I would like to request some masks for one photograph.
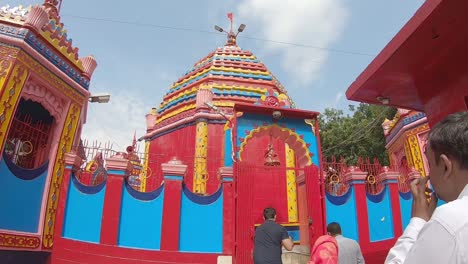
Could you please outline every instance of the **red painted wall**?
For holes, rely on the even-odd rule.
[[[150,155],[149,166],[153,172],[147,183],[147,191],[154,190],[161,184],[162,178],[161,163],[165,163],[175,156],[185,164],[188,165],[187,172],[184,182],[191,190],[193,185],[194,162],[195,154],[195,125],[176,130],[166,135],[157,138],[151,141],[149,151]],[[220,185],[220,181],[217,175],[218,169],[224,165],[224,124],[208,124],[208,141],[207,166],[209,178],[207,184],[207,193],[211,194],[217,191]]]
[[[262,169],[258,169],[253,177],[254,177],[253,190],[254,195],[253,208],[253,212],[255,223],[263,223],[263,209],[267,207],[274,207],[277,212],[277,221],[281,223],[288,223],[287,199],[286,186],[286,170],[283,168],[286,166],[285,151],[285,144],[283,140],[273,138],[271,142],[272,142],[281,163],[280,168],[276,167],[263,167],[265,161],[264,154],[270,141],[269,136],[263,136],[250,139],[245,146],[241,155],[242,161],[257,167],[262,167]]]
[[[185,164],[188,165],[187,172],[185,179],[185,183],[191,188],[192,184],[193,170],[195,147],[195,126],[189,126],[174,131],[170,133],[154,139],[150,142],[149,153],[149,161],[148,165],[152,171],[152,176],[148,178],[146,190],[149,191],[153,190],[160,186],[162,179],[161,163],[166,163],[173,157],[175,156]]]

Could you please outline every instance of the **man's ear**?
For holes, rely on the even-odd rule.
[[[442,178],[446,180],[451,176],[454,168],[454,165],[451,159],[447,158],[449,157],[444,154],[441,154],[440,157],[441,162],[442,162],[445,167],[445,169],[443,173]]]

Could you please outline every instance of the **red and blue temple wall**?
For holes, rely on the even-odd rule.
[[[399,189],[400,173],[388,170],[382,171],[376,176],[378,184],[381,188],[379,192],[370,192],[366,189],[368,172],[362,171],[355,167],[353,167],[345,173],[341,180],[347,184],[348,188],[345,192],[338,195],[330,192],[326,192],[326,223],[337,222],[342,226],[343,235],[358,241],[365,257],[367,262],[383,262],[388,252],[409,222],[411,215],[411,209],[412,199],[410,191],[402,192]],[[420,177],[419,173],[415,172],[411,177]]]
[[[9,157],[4,156],[0,161],[0,186],[3,186],[0,196],[0,212],[2,212],[2,217],[0,217],[0,229],[12,231],[31,233],[37,234],[39,231],[42,201],[44,194],[45,183],[48,175],[48,167],[49,163],[47,162],[35,169],[23,169],[12,162]]]
[[[78,179],[74,166],[67,165],[64,178],[69,183],[63,185],[57,218],[58,222],[55,231],[57,235],[52,256],[52,263],[69,263],[63,260],[83,261],[91,259],[99,263],[129,263],[136,260],[172,260],[185,263],[215,263],[219,255],[231,255],[232,250],[226,242],[231,237],[226,232],[224,225],[225,196],[233,190],[229,186],[227,194],[223,185],[212,195],[202,196],[192,193],[183,182],[184,172],[165,171],[163,183],[155,190],[148,192],[140,192],[129,185],[125,178],[131,170],[113,169],[107,168],[105,181],[95,186],[83,185]],[[123,164],[129,161],[121,160]]]

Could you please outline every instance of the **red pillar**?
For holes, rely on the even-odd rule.
[[[379,176],[383,179],[383,183],[389,188],[390,199],[392,210],[392,217],[394,229],[394,237],[397,238],[401,235],[403,231],[402,224],[401,211],[399,195],[399,191],[398,182],[400,173],[396,171],[392,171],[387,167],[383,167],[384,172]]]
[[[82,159],[72,151],[71,153],[66,153],[64,156],[65,167],[62,182],[59,198],[56,215],[56,221],[54,229],[55,238],[63,237],[62,236],[65,210],[68,194],[71,174],[78,171],[82,163]]]
[[[368,251],[370,244],[370,238],[368,218],[367,205],[366,189],[365,188],[366,178],[368,173],[362,171],[357,167],[351,166],[345,174],[345,178],[347,182],[351,185],[354,190],[355,195],[357,216],[358,224],[358,229],[359,243],[363,251]]]
[[[181,164],[183,163],[175,158],[167,163],[161,164],[164,177],[164,182],[165,186],[164,193],[162,226],[161,243],[161,250],[178,251],[179,247],[180,227],[180,219],[181,197],[182,185],[183,179],[187,170],[187,165]]]
[[[307,205],[307,195],[305,181],[305,172],[300,171],[296,178],[297,190],[298,213],[299,219],[300,245],[310,246],[309,235],[309,228],[312,228],[309,222],[309,219]]]
[[[324,196],[321,190],[321,184],[319,172],[319,167],[313,165],[305,167],[305,184],[307,199],[307,207],[309,220],[310,224],[309,231],[309,243],[314,243],[317,238],[322,235],[326,234],[326,224],[324,221],[325,208],[324,207]]]
[[[218,174],[221,179],[223,188],[223,251],[224,254],[232,255],[234,251],[234,227],[235,223],[234,206],[234,196],[233,175],[233,171],[232,167],[222,167],[218,169]]]
[[[121,210],[121,203],[123,188],[123,181],[130,173],[133,167],[131,163],[126,159],[118,155],[117,155],[106,160],[106,169],[108,174],[107,178],[102,220],[101,225],[101,229],[100,244],[117,245]]]

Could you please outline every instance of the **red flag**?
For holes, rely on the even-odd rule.
[[[231,12],[227,14],[227,16],[230,20],[232,24],[233,21],[233,12],[232,14]]]

